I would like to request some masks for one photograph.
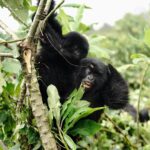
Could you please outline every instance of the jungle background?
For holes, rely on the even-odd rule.
[[[135,15],[128,13],[121,19],[116,22],[114,26],[106,24],[100,29],[95,31],[93,27],[94,23],[89,26],[82,22],[85,9],[90,9],[89,6],[74,4],[64,5],[58,9],[58,19],[61,23],[63,27],[63,32],[64,34],[71,31],[77,31],[85,35],[89,41],[90,49],[88,56],[96,58],[108,63],[113,64],[128,82],[130,94],[129,95],[130,102],[138,109],[138,104],[140,104],[139,110],[146,108],[150,109],[150,71],[149,67],[150,63],[150,10],[138,15]],[[16,104],[21,92],[23,77],[21,65],[17,58],[19,56],[18,49],[16,42],[12,42],[15,38],[13,34],[10,35],[6,30],[0,30],[0,53],[8,53],[13,55],[7,56],[0,56],[0,150],[3,149],[17,150],[22,149],[42,149],[42,146],[36,124],[33,118],[29,124],[29,118],[31,114],[28,102],[25,103],[21,112],[20,113],[16,112]],[[67,138],[64,138],[71,149],[105,150],[121,150],[123,149],[128,150],[129,149],[150,150],[150,121],[143,123],[135,122],[131,116],[125,112],[118,110],[119,111],[105,109],[105,113],[108,115],[101,116],[98,124],[89,120],[74,125],[68,133]],[[5,7],[10,10],[11,14],[20,24],[18,31],[14,34],[21,39],[25,37],[28,31],[28,27],[32,24],[31,17],[36,8],[35,6],[32,6],[30,0],[12,1],[2,1],[0,3],[0,7]],[[72,9],[76,9],[76,16],[74,17],[68,15],[65,11],[65,7],[71,7]],[[69,136],[70,133],[81,137],[76,144]],[[54,127],[53,131],[57,138],[57,129]],[[58,143],[63,143],[58,136]],[[82,105],[81,100],[78,105]],[[7,43],[6,41],[12,41]]]

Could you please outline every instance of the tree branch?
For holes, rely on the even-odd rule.
[[[25,40],[19,45],[22,50],[21,53],[24,62],[22,62],[23,69],[25,72],[25,76],[26,90],[29,94],[28,95],[30,100],[30,104],[32,109],[33,114],[35,118],[39,132],[41,138],[42,144],[45,150],[57,150],[56,142],[52,133],[51,132],[50,126],[48,120],[46,108],[44,107],[39,89],[39,87],[36,75],[36,71],[34,65],[34,56],[36,48],[36,46],[34,43],[34,38],[35,34],[40,22],[40,17],[43,13],[46,1],[47,0],[41,0],[39,4],[39,6],[36,13],[32,24],[30,28],[27,36]]]
[[[7,57],[14,58],[13,54],[9,53],[0,53],[0,57]]]
[[[21,39],[16,39],[8,41],[3,40],[5,41],[0,41],[0,44],[4,45],[9,43],[13,43],[25,40],[25,38]]]
[[[61,2],[48,14],[44,20],[44,24],[45,24],[50,16],[63,4],[65,0],[61,0]]]

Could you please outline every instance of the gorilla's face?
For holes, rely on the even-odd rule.
[[[84,60],[83,58],[81,62],[80,63],[80,70],[79,68],[78,73],[76,79],[77,77],[77,82],[78,86],[80,84],[84,87],[86,91],[92,90],[101,89],[104,85],[108,77],[108,67],[104,64],[101,62],[94,59],[86,58]]]
[[[86,57],[88,52],[89,46],[88,42],[85,37],[78,33],[74,32],[71,32],[66,35],[64,37],[62,44],[62,50],[64,51],[61,51],[64,56],[69,60],[74,63],[76,63],[80,61],[81,59]]]

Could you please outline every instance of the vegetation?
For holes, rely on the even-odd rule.
[[[56,140],[58,146],[62,146],[68,149],[72,149],[105,150],[121,150],[123,149],[128,150],[133,149],[146,150],[150,150],[150,121],[143,123],[136,122],[126,113],[122,111],[108,110],[107,108],[90,108],[90,103],[84,100],[80,100],[84,91],[82,88],[73,92],[64,104],[59,103],[59,96],[57,90],[54,86],[50,85],[47,92],[49,96],[48,101],[50,109],[48,113],[49,123]],[[150,110],[150,96],[149,92],[150,80],[150,71],[149,67],[150,63],[150,16],[149,12],[138,15],[127,14],[112,27],[104,27],[97,32],[93,30],[92,25],[88,26],[82,23],[82,17],[85,9],[90,9],[87,6],[74,4],[64,6],[77,10],[76,16],[73,17],[66,14],[63,7],[59,8],[58,20],[62,23],[64,33],[74,30],[86,35],[90,44],[90,48],[89,57],[95,57],[104,61],[104,62],[113,64],[122,74],[128,82],[130,91],[130,102],[139,110],[146,107]],[[24,84],[24,77],[20,63],[18,59],[18,48],[15,42],[14,33],[8,33],[3,27],[4,31],[0,33],[0,116],[0,150],[3,149],[17,150],[22,149],[43,149],[36,122],[33,116],[30,106],[30,102],[26,94],[21,105],[18,101]],[[15,19],[20,22],[20,28],[15,34],[22,40],[27,35],[31,21],[30,12],[37,10],[33,5],[32,7],[30,0],[16,1],[6,1],[0,0],[0,6],[8,8]],[[84,118],[93,112],[101,109],[105,110],[98,123]],[[79,140],[75,143],[71,136],[77,136]]]

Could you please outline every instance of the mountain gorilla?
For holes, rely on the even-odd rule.
[[[89,58],[86,58],[82,59],[80,64],[81,66],[75,73],[75,81],[77,89],[81,84],[85,89],[85,92],[83,96],[83,99],[87,100],[91,103],[91,107],[101,107],[105,105],[111,108],[115,109],[119,109],[125,107],[128,102],[128,88],[127,84],[120,74],[117,71],[112,65],[106,65],[100,61],[96,59]],[[97,120],[98,120],[99,116],[100,116],[98,111],[91,116],[92,119]],[[82,67],[82,66],[86,66],[87,67]]]
[[[126,82],[122,77],[120,73],[111,65],[106,65],[100,61],[96,59],[88,58],[83,58],[80,63],[81,67],[76,70],[75,75],[74,81],[77,88],[81,85],[85,88],[85,92],[83,96],[83,99],[87,100],[91,103],[91,107],[97,107],[108,106],[109,108],[116,109],[125,108],[123,109],[127,112],[136,120],[137,116],[137,111],[132,105],[128,103],[128,87]],[[141,122],[143,122],[149,120],[149,117],[147,109],[143,109],[143,110],[139,112],[139,118]],[[91,119],[98,120],[100,116],[100,112],[96,112],[90,116]]]
[[[78,65],[81,59],[87,56],[89,45],[85,37],[80,34],[76,32],[71,32],[65,35],[62,34],[62,27],[58,21],[56,19],[56,14],[52,14],[48,20],[48,21],[45,28],[42,32],[43,32],[40,37],[40,43],[41,47],[38,50],[35,61],[35,66],[38,73],[39,79],[38,78],[40,89],[44,103],[47,103],[47,95],[46,90],[48,85],[52,84],[56,86],[58,90],[59,94],[61,98],[61,102],[63,102],[74,88],[73,83],[73,74],[75,69]],[[52,0],[51,5],[49,12],[54,8],[54,1]]]
[[[62,27],[56,19],[56,14],[52,14],[48,20],[46,26],[42,32],[40,36],[40,43],[41,47],[38,50],[35,61],[35,66],[39,77],[38,80],[42,96],[43,102],[47,104],[47,95],[46,90],[48,85],[52,84],[56,86],[58,90],[59,94],[61,98],[61,102],[62,104],[76,86],[77,88],[81,83],[85,88],[85,93],[83,99],[90,101],[92,107],[98,107],[106,105],[113,109],[117,109],[125,107],[128,102],[128,89],[127,85],[125,81],[113,66],[109,65],[106,65],[99,61],[95,59],[85,58],[87,56],[89,45],[85,37],[80,34],[76,32],[71,32],[65,35],[62,34]],[[97,111],[92,118],[96,120],[100,117]],[[54,8],[54,1],[52,0],[49,12]]]

